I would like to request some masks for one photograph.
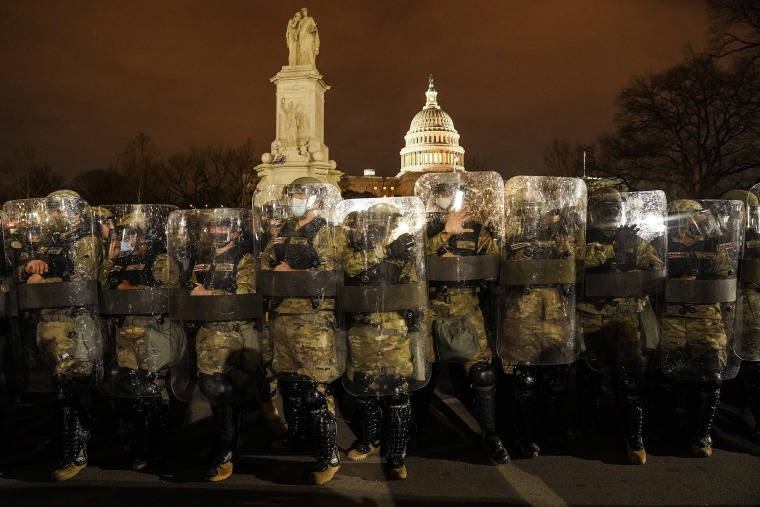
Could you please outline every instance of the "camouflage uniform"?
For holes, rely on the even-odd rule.
[[[81,391],[94,385],[100,374],[102,349],[100,329],[94,318],[93,305],[91,303],[68,308],[45,308],[27,311],[27,335],[34,335],[40,362],[45,372],[52,372],[58,402],[56,418],[60,448],[59,463],[51,478],[57,481],[66,480],[76,475],[87,464],[86,445],[90,435],[84,425],[87,419],[86,411],[80,402]],[[47,209],[56,232],[43,238],[36,247],[29,262],[19,267],[17,274],[19,284],[83,282],[82,291],[91,290],[94,298],[99,256],[97,241],[92,234],[89,210],[86,203],[74,192],[64,190],[54,192],[47,197],[49,203],[58,207]],[[33,273],[32,262],[41,261],[48,269],[43,273]]]
[[[226,479],[232,472],[232,455],[237,446],[239,436],[240,400],[245,393],[246,386],[252,383],[258,358],[251,356],[257,348],[257,334],[254,320],[234,321],[203,322],[197,330],[195,341],[199,387],[210,403],[218,431],[218,443],[205,474],[206,480],[215,481]],[[256,261],[254,255],[244,247],[239,240],[224,247],[216,247],[200,254],[195,260],[190,281],[212,291],[212,295],[217,296],[229,294],[251,294],[256,292]]]
[[[7,402],[17,399],[23,389],[22,384],[20,343],[18,342],[19,328],[12,264],[6,254],[5,242],[0,243],[0,407]]]
[[[637,235],[636,226],[622,226],[623,196],[612,187],[603,187],[594,191],[590,197],[585,266],[587,293],[583,303],[577,304],[581,314],[586,352],[590,359],[606,365],[612,378],[612,384],[623,410],[629,461],[635,464],[644,464],[646,460],[643,438],[643,410],[644,382],[643,373],[656,346],[656,336],[644,336],[646,326],[641,323],[645,319],[655,320],[650,298],[643,293],[624,297],[611,296],[589,297],[590,275],[611,275],[608,284],[615,280],[620,284],[628,273],[646,271],[663,273],[664,262],[653,246]],[[579,372],[578,397],[580,417],[592,415],[583,413],[579,403],[587,393],[588,387],[582,383],[583,374]],[[611,208],[615,216],[604,215]],[[578,364],[579,371],[586,366]]]
[[[661,348],[667,359],[663,367],[665,375],[677,378],[685,374],[694,378],[697,382],[688,382],[691,403],[690,415],[693,425],[692,450],[696,456],[710,456],[712,452],[710,432],[720,398],[721,372],[727,363],[726,349],[728,339],[724,322],[723,309],[721,303],[705,304],[677,304],[667,303],[663,322]],[[689,216],[702,210],[697,202],[689,200],[677,200],[668,204],[668,211],[673,217],[669,230],[668,253],[668,279],[704,280],[725,279],[735,276],[732,255],[736,254],[733,244],[723,244],[718,237],[706,238],[698,231],[686,230],[676,221],[682,216]],[[665,394],[672,391],[672,383],[665,381],[662,390]]]
[[[169,400],[167,385],[169,370],[170,352],[169,321],[160,309],[153,309],[155,314],[120,314],[112,316],[111,322],[115,324],[115,362],[113,376],[114,386],[109,394],[117,397],[117,403],[123,416],[133,420],[135,433],[131,446],[133,457],[132,467],[136,470],[140,470],[157,457],[168,430]],[[145,289],[167,287],[169,280],[169,257],[164,243],[158,238],[147,237],[148,231],[143,227],[138,233],[136,249],[128,254],[111,259],[106,258],[102,265],[104,281],[109,290]],[[134,296],[139,297],[140,293],[135,291]]]
[[[313,440],[316,462],[310,476],[311,483],[319,484],[329,481],[340,466],[336,448],[337,426],[333,406],[328,403],[327,384],[340,376],[341,372],[336,352],[335,337],[338,326],[335,313],[335,301],[333,297],[275,297],[270,300],[270,312],[274,315],[269,328],[273,344],[272,367],[278,376],[278,383],[283,395],[283,402],[288,430],[282,442],[290,448],[305,448],[309,433]],[[288,220],[261,254],[261,271],[269,271],[283,263],[293,270],[312,273],[339,270],[339,253],[332,237],[332,226],[310,206]],[[308,195],[307,201],[319,203],[321,188],[311,184],[320,183],[314,178],[298,178],[289,188],[296,196]]]

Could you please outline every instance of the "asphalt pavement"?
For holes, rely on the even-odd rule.
[[[177,430],[170,439],[167,460],[139,472],[132,471],[123,449],[125,436],[119,433],[117,419],[110,414],[106,400],[96,396],[93,403],[93,432],[87,468],[71,480],[58,484],[48,481],[52,465],[52,401],[49,396],[29,396],[30,405],[4,409],[0,463],[0,506],[186,506],[203,505],[225,506],[314,505],[335,507],[408,505],[419,506],[479,505],[760,505],[760,447],[751,442],[728,390],[714,428],[715,451],[711,458],[691,458],[687,444],[677,435],[661,439],[647,438],[648,463],[642,467],[627,464],[625,449],[608,391],[605,410],[596,432],[586,437],[567,441],[534,459],[514,459],[507,465],[495,465],[485,456],[474,416],[458,399],[445,373],[437,388],[426,433],[409,444],[408,480],[389,481],[381,459],[372,457],[359,464],[345,459],[333,481],[321,486],[304,485],[312,459],[299,455],[273,453],[269,446],[275,436],[263,421],[245,419],[240,450],[233,476],[219,484],[200,481],[201,451],[210,444],[213,432],[207,403],[174,406]],[[351,398],[347,399],[339,425],[338,447],[346,451],[354,438],[349,426]]]

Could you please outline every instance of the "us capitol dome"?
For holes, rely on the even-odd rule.
[[[427,101],[422,110],[416,114],[405,137],[406,145],[400,152],[401,162],[401,168],[397,178],[406,173],[443,172],[464,171],[464,150],[459,144],[459,135],[455,128],[451,117],[441,109],[437,102],[437,92],[434,87],[432,74],[429,79],[429,87],[426,93]]]

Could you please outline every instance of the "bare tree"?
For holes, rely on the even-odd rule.
[[[158,171],[161,164],[158,151],[150,138],[141,131],[135,138],[130,141],[120,155],[118,163],[118,169],[122,178],[123,194],[127,202],[142,203],[157,199],[151,192],[155,187],[155,175]]]
[[[756,0],[708,0],[708,10],[710,17],[710,28],[707,55],[721,57],[731,56],[754,59],[760,58],[760,3]]]
[[[107,204],[111,203],[120,204],[124,204],[131,203],[131,196],[125,193],[123,189],[123,179],[121,174],[114,168],[107,169],[97,169],[83,172],[74,176],[71,188],[79,193],[85,200],[91,204]]]
[[[632,188],[664,188],[671,197],[708,197],[720,194],[733,179],[741,177],[760,167],[760,148],[758,133],[760,126],[760,79],[755,65],[747,59],[736,60],[728,69],[721,69],[713,58],[706,56],[692,56],[683,63],[658,74],[637,77],[621,92],[617,100],[618,111],[614,119],[618,131],[600,139],[603,155],[602,172],[622,178]]]
[[[585,176],[586,172],[593,169],[593,165],[595,146],[592,144],[587,145],[581,144],[577,144],[572,148],[566,139],[555,138],[552,142],[552,145],[545,151],[543,159],[547,175],[569,177],[578,177]]]
[[[0,193],[4,200],[44,197],[53,191],[63,188],[65,179],[62,175],[56,172],[48,165],[44,163],[32,147],[27,145],[19,149],[12,160],[5,160],[0,168],[0,173],[3,173],[5,182]]]

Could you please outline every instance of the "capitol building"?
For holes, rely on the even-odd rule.
[[[442,110],[437,101],[438,93],[435,89],[432,75],[426,94],[426,102],[422,110],[415,115],[405,136],[405,147],[400,150],[400,172],[394,177],[376,177],[373,170],[367,169],[363,176],[352,176],[344,175],[339,182],[340,189],[347,197],[358,196],[376,197],[413,195],[414,184],[421,174],[432,172],[443,172],[464,171],[464,149],[459,144],[459,135],[450,116]]]

